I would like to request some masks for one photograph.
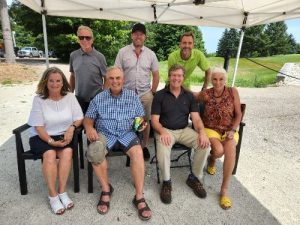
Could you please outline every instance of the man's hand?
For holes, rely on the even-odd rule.
[[[141,126],[138,130],[138,132],[141,132],[145,130],[148,124],[147,122],[143,122]]]
[[[90,129],[86,129],[86,135],[89,141],[92,142],[99,140],[99,136],[95,128],[88,128]]]
[[[205,130],[201,130],[199,133],[198,138],[198,145],[203,149],[208,148],[210,146],[210,142],[209,139],[204,131]]]
[[[168,146],[172,145],[171,144],[171,135],[167,132],[163,132],[159,137],[160,142],[165,145]]]

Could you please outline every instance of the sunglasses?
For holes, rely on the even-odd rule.
[[[93,38],[90,36],[78,36],[79,40],[84,40],[84,39],[88,41],[89,41]]]

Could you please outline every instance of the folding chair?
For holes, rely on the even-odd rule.
[[[27,130],[31,126],[27,124],[23,124],[23,125],[13,130],[13,134],[15,135],[15,139],[17,155],[18,170],[21,196],[22,195],[26,195],[28,193],[27,184],[26,171],[25,160],[30,160],[41,159],[42,161],[42,155],[37,155],[39,156],[34,155],[30,149],[26,151],[24,150],[22,138],[22,133]],[[79,192],[79,177],[78,156],[78,135],[82,132],[82,128],[80,127],[74,131],[73,141],[72,139],[73,157],[73,162],[74,184],[74,191],[75,193]]]
[[[182,151],[182,153],[175,158],[173,159],[171,159],[171,168],[176,168],[189,167],[190,173],[192,172],[191,154],[192,150],[192,149],[182,144],[176,143],[172,146],[171,151],[171,155],[173,151],[174,152]],[[150,164],[155,163],[156,165],[157,181],[158,185],[160,182],[159,167],[158,165],[157,154],[156,139],[154,135],[154,144],[155,154],[152,158],[150,162]],[[178,164],[179,159],[186,154],[188,158],[188,164],[186,164],[182,165]]]

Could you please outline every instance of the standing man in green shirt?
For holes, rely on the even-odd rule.
[[[178,64],[183,66],[185,70],[185,79],[183,85],[185,87],[189,89],[190,89],[191,83],[190,77],[194,70],[197,66],[203,71],[205,71],[205,76],[204,83],[202,89],[204,91],[207,87],[210,79],[211,73],[210,67],[208,62],[205,56],[200,50],[196,49],[194,49],[194,34],[191,32],[186,32],[181,36],[180,41],[180,49],[177,50],[171,53],[168,58],[168,68],[170,69],[171,65]]]

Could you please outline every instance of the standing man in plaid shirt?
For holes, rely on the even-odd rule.
[[[91,101],[88,109],[85,115],[84,124],[88,140],[91,142],[87,152],[87,158],[92,164],[96,175],[102,187],[101,196],[97,208],[98,213],[102,214],[106,214],[109,210],[111,195],[114,189],[109,182],[107,170],[108,167],[106,158],[107,150],[109,151],[116,148],[121,149],[130,157],[131,165],[131,169],[135,190],[135,195],[132,203],[137,207],[140,219],[147,220],[151,218],[151,211],[144,199],[143,189],[144,183],[144,166],[143,153],[140,141],[132,127],[135,117],[144,117],[144,112],[143,107],[137,95],[133,91],[123,88],[124,80],[124,76],[121,70],[115,66],[107,70],[107,83],[109,88],[100,93]],[[139,131],[145,130],[146,124],[145,124]]]

